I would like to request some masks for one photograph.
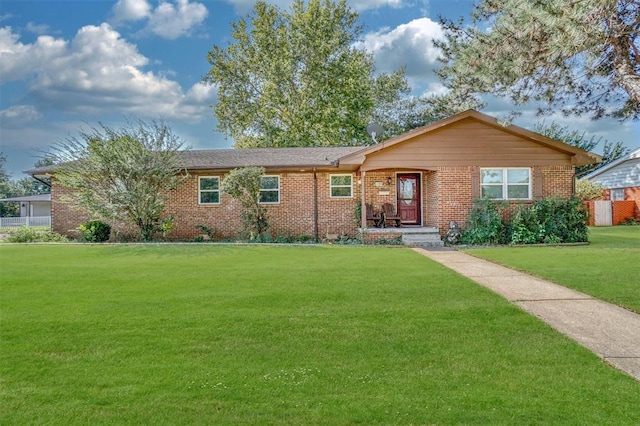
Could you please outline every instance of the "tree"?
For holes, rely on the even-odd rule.
[[[374,76],[375,69],[372,55],[354,46],[362,32],[362,27],[357,23],[358,15],[347,7],[345,0],[336,3],[331,0],[309,0],[307,6],[303,0],[295,0],[289,13],[260,1],[256,3],[252,14],[232,24],[232,42],[226,49],[214,45],[207,57],[212,67],[204,78],[204,82],[217,85],[219,101],[215,107],[219,130],[234,139],[236,147],[324,146],[369,143],[365,130],[377,107],[393,105],[410,91],[402,68],[393,73]]]
[[[222,183],[221,190],[240,202],[244,209],[242,216],[245,229],[252,239],[256,237],[261,240],[269,227],[266,207],[260,204],[260,192],[262,179],[265,169],[261,167],[244,167],[231,170]]]
[[[584,201],[588,201],[597,200],[601,199],[604,193],[605,189],[602,185],[593,182],[585,179],[581,179],[576,182],[575,195],[580,199]]]
[[[597,138],[595,136],[587,137],[585,132],[573,131],[566,127],[553,122],[549,126],[543,122],[538,124],[534,127],[534,131],[548,137],[582,149],[586,151],[592,151],[603,142],[602,161],[599,163],[576,167],[576,177],[579,178],[600,168],[628,154],[631,151],[621,142],[612,143],[606,140],[601,137]]]
[[[447,86],[476,93],[488,93],[509,97],[517,104],[523,104],[532,100],[543,102],[540,113],[550,112],[553,107],[561,107],[564,113],[590,113],[594,119],[609,115],[625,119],[636,119],[640,112],[640,51],[638,44],[640,29],[640,0],[555,0],[541,1],[519,0],[481,0],[472,12],[472,26],[467,26],[462,19],[456,23],[441,18],[441,23],[445,29],[445,38],[435,44],[442,49],[440,76]]]
[[[11,198],[15,195],[13,193],[12,182],[8,173],[6,172],[5,167],[6,157],[4,153],[0,152],[0,198]],[[0,202],[0,217],[10,217],[19,216],[19,203],[9,202]]]
[[[171,218],[163,216],[167,192],[179,186],[186,176],[186,172],[179,166],[178,155],[184,144],[167,125],[154,121],[150,123],[139,121],[136,126],[131,125],[118,129],[113,129],[101,124],[99,128],[91,128],[90,132],[81,131],[79,137],[71,137],[56,146],[53,153],[58,168],[55,173],[55,178],[61,185],[72,189],[72,201],[97,218],[103,218],[138,227],[143,241],[150,241],[157,232],[170,224]]]

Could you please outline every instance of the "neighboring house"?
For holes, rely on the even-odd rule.
[[[613,222],[618,222],[625,218],[621,216],[634,216],[640,220],[640,149],[637,149],[626,156],[596,170],[581,178],[598,184],[605,188],[603,199],[613,201],[626,201],[629,203],[620,203],[619,209],[624,209],[624,213],[615,215]],[[632,201],[634,205],[630,205]]]
[[[1,199],[0,202],[15,202],[19,203],[20,209],[20,217],[44,217],[51,216],[51,208],[52,204],[51,199],[51,194],[41,194],[37,195],[23,196]]]
[[[268,209],[270,232],[274,235],[324,237],[344,235],[354,236],[361,227],[377,232],[363,213],[359,223],[354,218],[357,206],[370,204],[379,210],[384,203],[390,203],[400,216],[401,230],[428,227],[436,228],[444,235],[453,220],[463,225],[475,198],[486,197],[521,204],[552,196],[571,196],[574,191],[574,167],[601,161],[599,156],[516,126],[502,126],[492,117],[470,110],[368,147],[269,148],[247,149],[194,150],[182,153],[181,163],[189,172],[189,179],[169,196],[166,213],[174,216],[173,237],[185,239],[199,235],[198,225],[204,225],[217,230],[222,237],[234,237],[242,228],[239,203],[220,191],[222,180],[230,169],[246,166],[262,166],[266,169],[260,198]],[[87,218],[62,201],[69,191],[52,181],[53,230],[65,233],[75,228]],[[26,173],[41,175],[52,169],[40,168]]]

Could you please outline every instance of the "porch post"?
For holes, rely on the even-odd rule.
[[[364,230],[366,229],[367,222],[366,201],[365,188],[366,172],[361,170],[361,229]]]

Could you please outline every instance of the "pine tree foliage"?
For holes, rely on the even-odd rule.
[[[440,76],[450,88],[477,93],[490,93],[511,98],[517,105],[532,101],[541,101],[540,113],[547,113],[558,107],[565,113],[588,113],[594,118],[613,116],[623,119],[637,119],[640,111],[640,0],[481,0],[474,9],[471,25],[466,25],[463,20],[456,22],[440,19],[445,29],[445,39],[436,43],[442,50]]]
[[[554,122],[548,125],[543,122],[538,124],[534,127],[534,131],[548,137],[568,144],[579,148],[589,152],[594,152],[602,143],[602,162],[576,167],[576,177],[579,178],[600,168],[628,154],[631,151],[621,142],[613,143],[600,137],[591,136],[587,137],[586,132],[582,132],[570,129],[566,126],[562,126]]]

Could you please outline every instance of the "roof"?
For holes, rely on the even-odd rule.
[[[51,193],[46,194],[42,194],[26,196],[22,196],[2,199],[0,199],[0,202],[5,202],[3,201],[10,202],[51,202]]]
[[[601,174],[626,162],[635,159],[640,159],[640,148],[633,151],[626,156],[621,158],[606,165],[582,177],[581,179],[591,179],[596,177]]]
[[[490,126],[564,153],[572,157],[572,164],[576,166],[595,163],[601,161],[602,157],[598,155],[550,138],[514,125],[503,125],[495,118],[474,110],[468,110],[463,112],[425,126],[420,127],[362,150],[359,152],[348,155],[341,159],[341,163],[346,163],[351,164],[363,162],[365,157],[370,154],[425,134],[447,127],[464,120],[470,119],[478,121]]]
[[[182,152],[180,165],[188,170],[209,169],[228,169],[247,166],[255,166],[268,168],[311,167],[336,166],[339,159],[344,156],[361,150],[365,147],[359,146],[355,147],[315,147],[293,148],[252,148],[230,149],[194,150]]]
[[[300,168],[323,167],[336,167],[340,158],[363,149],[362,145],[348,147],[310,147],[266,148],[219,149],[201,150],[180,151],[179,166],[189,170],[226,170],[239,167],[254,166],[269,168]],[[24,173],[32,175],[43,175],[55,173],[56,166],[46,166],[40,168],[24,171]]]

